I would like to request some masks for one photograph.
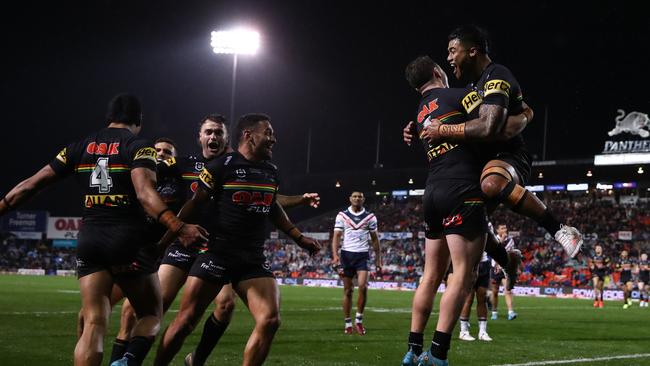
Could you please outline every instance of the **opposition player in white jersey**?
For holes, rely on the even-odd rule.
[[[357,275],[359,292],[357,302],[357,310],[354,328],[358,334],[363,335],[367,332],[363,324],[363,312],[366,304],[367,296],[369,248],[371,241],[375,256],[375,264],[377,273],[381,272],[381,255],[377,230],[377,220],[374,214],[366,210],[363,206],[365,201],[364,194],[359,191],[353,191],[349,199],[351,206],[344,211],[339,212],[336,218],[332,243],[332,265],[337,267],[344,284],[343,308],[345,319],[344,333],[352,335],[353,329],[351,317],[352,297],[354,289],[353,278]],[[339,256],[339,247],[343,236],[343,242]]]
[[[514,311],[513,302],[513,296],[506,283],[506,277],[503,270],[496,262],[492,261],[493,266],[491,274],[492,298],[491,297],[492,309],[492,314],[491,319],[495,321],[498,317],[498,304],[499,286],[503,284],[504,290],[504,295],[507,307],[508,307],[508,313],[507,320],[513,320],[517,317],[517,313]],[[507,225],[503,224],[497,225],[497,236],[508,252],[517,249],[514,240],[511,236],[508,236],[508,230]]]

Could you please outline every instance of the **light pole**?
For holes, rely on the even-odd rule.
[[[259,33],[253,31],[241,29],[226,31],[213,31],[211,34],[211,46],[215,54],[232,54],[233,58],[231,96],[230,115],[230,132],[235,126],[235,103],[236,79],[238,56],[240,54],[255,54],[259,48],[260,38]]]

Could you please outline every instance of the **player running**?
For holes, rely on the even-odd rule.
[[[474,297],[476,297],[477,307],[476,305],[477,318],[479,326],[478,339],[482,341],[493,341],[487,332],[487,317],[488,313],[487,304],[487,290],[490,282],[491,260],[485,251],[483,253],[478,269],[478,275],[470,293],[465,302],[459,318],[461,327],[459,335],[459,340],[469,341],[473,341],[477,339],[470,335],[470,322],[471,310],[473,303]]]
[[[166,331],[156,357],[155,365],[168,365],[198,322],[208,305],[225,284],[231,283],[234,289],[249,309],[255,321],[255,326],[244,351],[243,365],[261,365],[267,357],[274,336],[280,324],[278,286],[264,256],[263,249],[265,224],[268,219],[301,247],[313,254],[321,250],[318,242],[301,234],[288,218],[275,198],[279,184],[277,167],[269,162],[276,139],[268,116],[261,114],[249,114],[241,117],[237,125],[238,150],[213,160],[205,166],[199,178],[199,186],[194,195],[182,208],[179,217],[189,218],[210,201],[209,221],[211,232],[207,251],[199,254],[190,270],[179,312]]]
[[[591,259],[590,270],[591,270],[592,280],[594,291],[594,302],[593,307],[604,308],[603,298],[604,286],[605,277],[609,274],[610,264],[610,259],[603,254],[603,249],[601,245],[597,244],[594,248],[594,254]]]
[[[353,191],[349,199],[351,205],[344,211],[339,212],[336,217],[332,245],[332,265],[337,268],[340,266],[339,272],[344,284],[343,308],[345,325],[344,330],[345,334],[352,334],[353,330],[351,317],[352,297],[354,289],[353,280],[356,274],[358,281],[358,287],[357,310],[355,318],[355,330],[360,335],[365,335],[366,330],[363,324],[363,314],[367,299],[369,250],[371,241],[375,256],[375,264],[377,273],[381,273],[381,254],[377,232],[377,217],[363,207],[365,200],[364,194],[359,191]],[[339,247],[343,236],[343,244],[339,255]]]

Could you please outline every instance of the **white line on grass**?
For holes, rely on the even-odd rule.
[[[650,357],[650,353],[643,354],[633,354],[613,356],[592,358],[586,358],[563,360],[539,361],[524,363],[516,364],[512,364],[492,365],[495,366],[533,366],[550,365],[561,364],[578,363],[598,361],[603,361],[619,359],[624,359],[643,358]]]

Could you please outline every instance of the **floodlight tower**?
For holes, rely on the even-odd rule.
[[[231,96],[230,115],[230,128],[229,133],[235,126],[235,101],[236,79],[238,55],[243,54],[247,54],[254,55],[258,50],[260,42],[260,36],[258,32],[242,29],[214,31],[211,34],[211,46],[215,54],[232,54],[233,58]]]

